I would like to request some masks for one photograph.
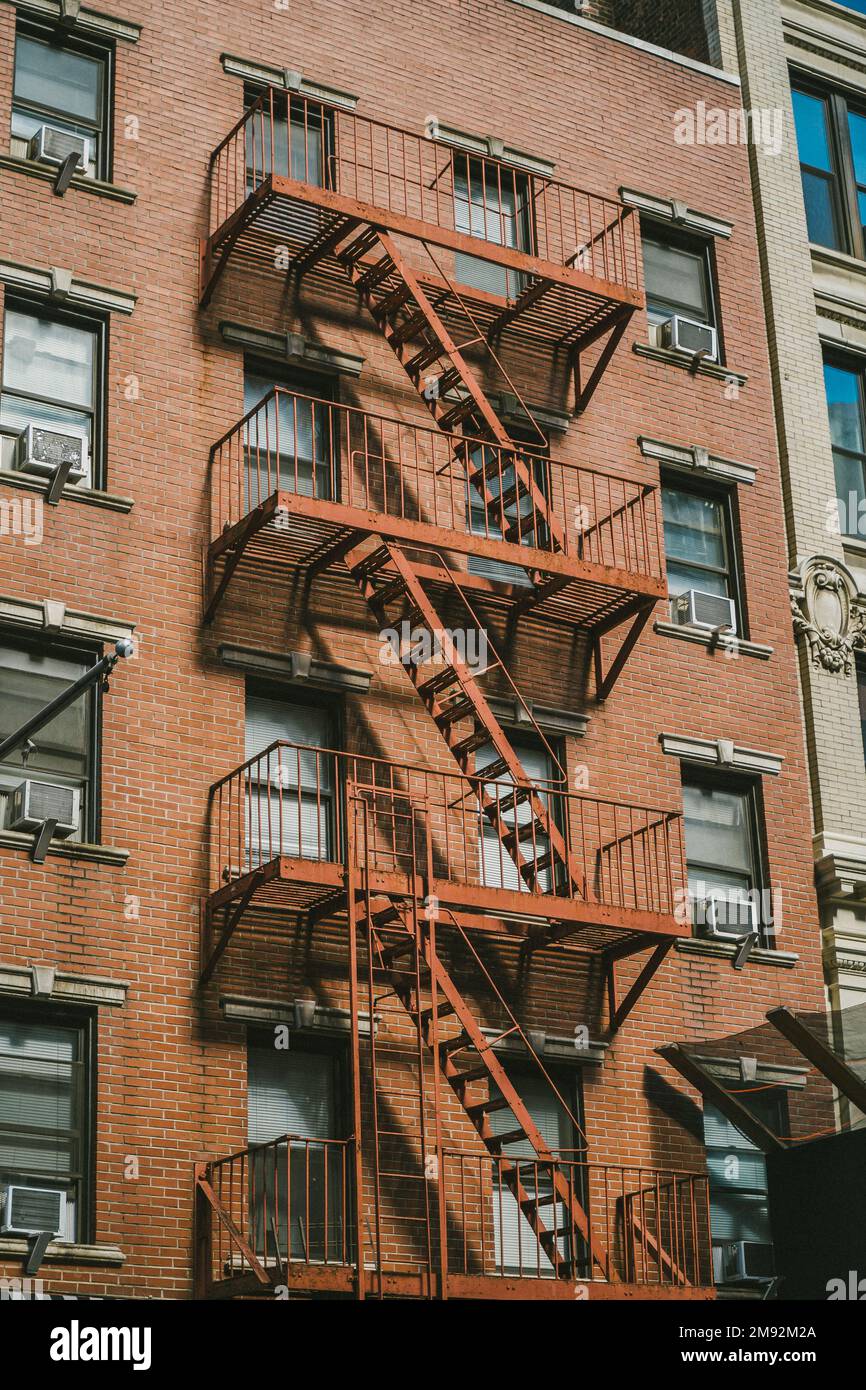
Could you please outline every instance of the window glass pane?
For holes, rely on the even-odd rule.
[[[3,387],[30,395],[43,396],[51,401],[89,408],[93,406],[93,379],[96,354],[96,332],[69,324],[55,322],[10,308],[5,317],[3,374]]]
[[[866,186],[866,117],[850,110],[848,114],[850,136],[856,183]]]
[[[0,737],[11,733],[64,689],[86,669],[89,663],[59,659],[35,650],[0,648]],[[31,738],[35,746],[26,763],[27,772],[61,773],[73,779],[83,778],[87,773],[90,700],[85,697],[75,701]],[[24,765],[23,753],[20,749],[10,754],[0,773],[5,769],[12,775],[5,779],[8,783],[17,784]]]
[[[9,1020],[0,1020],[0,1167],[12,1176],[28,1174],[63,1175],[71,1172],[79,1160],[77,1132],[80,1125],[77,1065],[81,1060],[81,1036],[78,1030],[43,1026]]]
[[[693,589],[706,593],[722,597],[730,597],[728,580],[726,575],[675,562],[668,562],[667,577],[670,596],[674,598]]]
[[[726,565],[723,506],[718,499],[671,488],[663,488],[664,533],[666,553],[672,559],[687,563],[724,570]]]
[[[40,105],[95,123],[100,119],[104,65],[99,61],[74,51],[19,35],[16,42],[14,92],[15,99]]]
[[[835,447],[858,452],[863,452],[863,435],[860,374],[826,362],[824,369],[825,387],[830,420],[831,438]]]
[[[716,866],[724,871],[733,871],[735,875],[752,875],[751,821],[748,794],[706,785],[685,783],[683,789],[687,861],[692,865]]]
[[[253,1045],[248,1050],[248,1137],[251,1144],[264,1143],[288,1134],[300,1137],[323,1140],[337,1138],[337,1097],[335,1059],[329,1055],[305,1051],[277,1050],[273,1047]]]
[[[707,283],[706,262],[703,255],[645,237],[643,241],[646,289],[649,308],[660,317],[675,312],[704,323],[711,323],[710,302]]]
[[[839,247],[840,241],[831,183],[827,177],[802,170],[802,181],[807,220],[807,228],[809,239],[813,244],[835,248]]]
[[[792,96],[800,163],[832,173],[832,166],[826,104],[823,99],[794,89]]]
[[[866,520],[866,510],[861,505],[866,497],[866,484],[864,484],[864,463],[863,458],[834,450],[833,455],[837,498],[841,525],[844,534],[855,536],[861,534],[861,528]]]

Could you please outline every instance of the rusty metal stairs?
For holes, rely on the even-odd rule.
[[[590,896],[584,872],[574,858],[549,803],[555,800],[555,789],[547,793],[531,780],[480,686],[481,678],[498,671],[520,702],[527,722],[544,746],[564,781],[564,772],[487,635],[482,645],[480,622],[443,555],[436,553],[435,573],[446,582],[461,603],[478,637],[476,653],[485,652],[484,665],[476,670],[459,649],[452,632],[435,607],[406,551],[395,543],[381,540],[371,552],[350,551],[345,557],[350,573],[382,629],[393,626],[388,610],[397,607],[414,627],[421,624],[428,635],[427,651],[419,651],[417,642],[401,643],[400,661],[464,775],[478,779],[476,791],[483,814],[530,892],[558,892],[585,900]],[[494,759],[479,772],[475,765],[478,750],[489,747]],[[435,660],[419,660],[429,653]]]
[[[499,495],[491,488],[491,475],[501,474],[502,460],[498,453],[492,460],[482,449],[478,460],[471,464],[467,482],[477,491],[489,513],[516,507],[516,518],[505,533],[505,540],[525,539],[526,531],[521,522],[521,503],[529,499],[532,514],[544,528],[554,549],[561,552],[565,544],[563,530],[534,474],[532,460],[511,439],[465,357],[464,349],[487,342],[482,334],[458,346],[439,313],[433,291],[427,291],[390,234],[368,225],[339,248],[337,255],[364,304],[441,430],[453,436],[457,429],[472,437],[489,439],[505,451],[513,476],[507,493]],[[545,576],[529,574],[533,582],[544,582]]]
[[[371,1007],[375,1006],[373,979],[381,980],[404,1008],[432,1061],[435,1080],[445,1079],[492,1159],[501,1184],[510,1191],[557,1278],[572,1279],[587,1256],[593,1273],[596,1266],[605,1280],[616,1280],[607,1253],[594,1237],[573,1178],[547,1144],[495,1050],[436,949],[434,923],[416,900],[367,895],[356,925],[366,935],[371,985]],[[508,1110],[514,1126],[496,1131],[489,1117],[496,1110]],[[532,1149],[532,1160],[508,1157],[502,1150],[517,1142]],[[543,1193],[526,1177],[528,1169],[547,1178]],[[440,1199],[440,1242],[446,1242],[444,1202]],[[486,979],[510,1018],[514,1018],[486,971]],[[454,924],[466,941],[466,932],[452,913]],[[506,1033],[521,1031],[515,1019]],[[545,1209],[553,1206],[553,1224]]]

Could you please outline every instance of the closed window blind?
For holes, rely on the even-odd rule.
[[[248,851],[252,863],[264,863],[280,854],[296,858],[327,859],[331,853],[333,820],[334,760],[328,753],[319,754],[314,749],[327,748],[330,741],[330,720],[324,708],[303,705],[248,692],[246,708],[246,758],[253,758],[281,738],[301,747],[285,748],[254,767],[247,802]]]
[[[494,828],[485,822],[482,835],[481,862],[482,883],[487,887],[508,889],[514,891],[529,891],[527,884],[521,876],[514,858],[508,854]],[[512,740],[512,746],[530,778],[542,783],[550,780],[553,774],[548,753],[544,747],[531,743]],[[521,841],[520,852],[525,861],[544,858],[549,849],[549,839],[542,834],[536,834],[535,840]],[[527,802],[522,802],[514,809],[503,812],[502,819],[510,827],[527,824],[534,818]],[[504,802],[508,794],[506,785],[512,780],[506,772],[484,791]],[[490,746],[478,750],[476,765],[479,773],[498,757]],[[543,891],[549,891],[552,885],[552,874],[549,868],[541,871],[539,876]],[[547,802],[548,798],[542,795],[541,800]]]
[[[297,1050],[280,1051],[272,1047],[251,1045],[248,1054],[248,1120],[250,1144],[265,1143],[285,1135],[322,1140],[337,1138],[336,1062],[331,1055]]]
[[[750,1241],[771,1244],[766,1163],[763,1153],[710,1102],[704,1102],[704,1135],[710,1184],[711,1229],[714,1242]],[[741,1095],[740,1099],[771,1128],[778,1126],[778,1103]]]

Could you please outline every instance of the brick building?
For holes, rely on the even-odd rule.
[[[0,765],[0,1053],[6,1100],[0,1182],[22,1205],[0,1237],[3,1273],[20,1273],[37,1228],[53,1232],[40,1272],[51,1289],[99,1295],[188,1297],[195,1291],[496,1296],[712,1296],[714,1277],[748,1293],[710,1246],[770,1244],[761,1176],[730,1192],[706,1158],[734,1144],[725,1097],[739,1090],[726,1063],[681,1075],[673,1045],[758,1028],[771,1008],[821,1009],[823,988],[775,427],[747,149],[676,141],[676,112],[738,103],[738,83],[687,37],[677,54],[614,14],[586,19],[528,0],[270,5],[244,0],[227,10],[116,1],[108,14],[52,0],[0,4],[3,355],[0,682],[3,737],[123,638],[135,654]],[[785,1128],[827,1124],[825,1100],[785,1118],[785,1089],[768,1059],[757,1066]],[[58,786],[48,844],[21,781]],[[66,435],[66,483],[39,457],[46,429]],[[754,911],[748,959],[718,906]],[[677,340],[671,322],[702,320],[715,342]]]

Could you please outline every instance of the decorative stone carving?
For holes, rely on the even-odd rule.
[[[855,649],[866,649],[866,610],[859,605],[857,585],[851,573],[844,564],[831,556],[813,555],[804,560],[792,576],[791,607],[795,633],[807,637],[813,666],[835,674],[851,675]]]

